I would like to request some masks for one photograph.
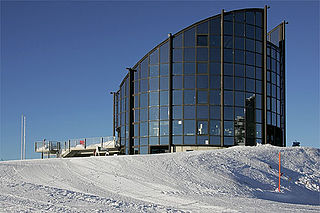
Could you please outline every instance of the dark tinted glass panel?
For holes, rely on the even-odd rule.
[[[197,96],[197,103],[200,104],[207,104],[208,102],[208,91],[199,91],[198,89]]]
[[[219,63],[210,63],[209,71],[211,75],[220,75],[221,71],[221,64]]]
[[[255,30],[254,26],[248,25],[246,25],[246,36],[247,38],[251,38],[254,39],[254,28]]]
[[[229,146],[234,145],[234,137],[224,137],[224,145],[228,146],[231,145]]]
[[[208,64],[206,63],[197,63],[197,73],[202,73],[200,74],[204,73],[207,73],[208,71]]]
[[[262,121],[262,110],[256,110],[256,122],[261,123]]]
[[[149,140],[149,145],[158,145],[159,143],[159,138],[157,137],[150,137]],[[150,129],[149,130],[150,132]]]
[[[173,109],[173,119],[182,119],[182,106],[173,106],[172,111]]]
[[[231,49],[224,49],[224,61],[227,62],[228,62],[232,63],[233,61],[233,50]]]
[[[143,60],[141,64],[141,78],[147,78],[148,72],[148,58],[147,58]]]
[[[169,144],[169,137],[160,137],[160,145],[164,145]],[[160,131],[162,131],[162,128],[160,128]],[[161,132],[160,133],[161,135]]]
[[[182,74],[182,63],[173,63],[173,73],[174,75],[181,74]]]
[[[262,80],[262,70],[263,69],[259,68],[256,67],[255,71],[256,69],[256,78],[260,80]]]
[[[235,50],[235,60],[234,58],[235,62],[234,60],[235,63],[244,64],[245,62],[245,52],[241,50]]]
[[[224,105],[231,105],[232,107],[233,103],[233,91],[226,91],[225,89],[224,94]]]
[[[182,60],[182,49],[173,49],[173,62],[181,62]]]
[[[195,76],[193,75],[189,76],[184,76],[184,88],[193,89],[195,88]]]
[[[220,105],[221,99],[220,90],[211,90],[210,93],[210,104],[215,105]]]
[[[256,93],[262,93],[262,81],[256,81]]]
[[[139,114],[140,111],[136,109],[134,111],[134,120],[135,122],[139,122],[140,119]]]
[[[210,75],[210,89],[220,89],[221,81],[221,77],[216,75]]]
[[[221,42],[221,38],[220,35],[210,35],[210,46],[216,47],[220,47]]]
[[[227,136],[233,136],[234,134],[234,122],[232,121],[225,121],[224,124],[224,135]]]
[[[258,26],[262,27],[262,13],[260,12],[256,12],[255,15],[256,15],[255,20],[255,24]]]
[[[254,40],[248,39],[246,39],[246,50],[253,51],[254,51],[254,47],[255,45]]]
[[[244,77],[245,75],[244,76],[245,71],[244,66],[245,65],[235,64],[234,69],[235,67],[235,76],[237,76]]]
[[[169,53],[169,45],[167,41],[166,43],[161,46],[160,49],[160,63],[168,63]]]
[[[262,29],[257,27],[255,29],[255,39],[262,41],[263,39]]]
[[[184,135],[195,135],[195,131],[196,127],[195,124],[195,120],[184,120]]]
[[[140,95],[140,107],[143,108],[148,106],[148,93],[144,93]]]
[[[168,105],[168,91],[160,91],[160,105]]]
[[[146,122],[142,122],[144,123],[140,123],[140,136],[148,136],[148,123]],[[142,139],[141,142],[143,142]]]
[[[233,33],[233,23],[231,22],[224,22],[224,34],[227,35],[232,35]]]
[[[232,77],[233,73],[233,64],[229,63],[224,63],[224,75],[231,75]]]
[[[225,76],[224,77],[224,89],[233,90],[233,77]]]
[[[209,110],[208,105],[202,106],[201,105],[199,106],[198,104],[197,109],[197,119],[208,119],[209,115]]]
[[[246,13],[246,23],[251,24],[253,25],[254,23],[254,12],[248,11]]]
[[[182,76],[173,76],[173,89],[182,89]]]
[[[261,54],[262,54],[262,42],[258,41],[255,42],[256,46],[256,50],[255,51]]]
[[[183,125],[183,124],[182,120],[173,120],[172,124],[173,126],[173,135],[182,135]]]
[[[197,144],[204,145],[209,145],[209,141],[208,136],[198,136],[197,139]]]
[[[220,119],[220,106],[210,106],[210,119]]]
[[[207,61],[208,59],[208,48],[197,48],[197,60],[200,61]]]
[[[159,105],[159,93],[157,92],[150,92],[149,99],[149,104],[150,106]]]
[[[197,88],[207,89],[208,87],[208,76],[206,75],[198,75],[197,78]]]
[[[210,21],[210,34],[220,34],[221,23],[220,22],[220,17],[216,18],[215,18],[211,20]]]
[[[234,120],[234,108],[232,107],[224,107],[224,120]]]
[[[195,90],[184,90],[184,104],[195,104]]]
[[[173,47],[175,48],[180,47],[178,48],[182,47],[182,34],[179,34],[179,35],[173,38]]]
[[[174,90],[173,93],[173,104],[176,105],[182,105],[183,96],[182,94],[182,90]]]
[[[242,23],[235,23],[235,36],[239,36],[244,37],[244,26],[246,26]]]
[[[169,121],[160,121],[160,136],[169,135]]]
[[[235,38],[235,48],[238,49],[239,49],[243,50],[244,48],[244,41],[245,39],[244,38],[236,37]]]
[[[208,121],[197,121],[197,134],[200,135],[204,135],[208,134]]]
[[[224,47],[227,48],[233,48],[233,37],[231,36],[224,36]]]
[[[221,54],[220,49],[216,48],[210,48],[209,52],[210,51],[209,55],[210,53],[210,61],[220,61],[221,59]]]
[[[236,108],[234,108],[235,112],[235,120],[239,121],[243,121],[243,120],[245,117],[245,108],[234,107]],[[240,123],[237,124],[240,125]]]
[[[184,51],[184,61],[195,61],[195,49],[193,48],[185,48]]]
[[[184,32],[184,46],[186,47],[190,47],[195,46],[195,29],[193,28],[191,29],[187,30],[189,31]]]
[[[235,92],[235,105],[238,106],[244,106],[245,104],[245,97],[244,92]]]
[[[196,70],[195,63],[184,63],[184,74],[195,74]]]
[[[246,77],[253,78],[254,78],[255,70],[253,66],[246,66]]]
[[[149,79],[149,90],[158,90],[159,88],[159,78],[153,78]]]
[[[208,22],[204,22],[204,23],[198,25],[197,28],[197,33],[200,34],[207,34],[208,32]]]
[[[161,77],[160,80],[160,89],[168,89],[168,77]]]
[[[220,146],[220,136],[210,136],[210,144],[213,145]]]
[[[196,143],[195,138],[195,136],[184,136],[184,144],[195,144]]]
[[[168,107],[160,107],[160,119],[163,120],[168,120],[169,119],[168,112]]]
[[[159,118],[159,108],[157,107],[152,107],[150,108],[149,109],[149,120],[158,120]]]
[[[210,120],[210,135],[220,135],[220,121],[218,120]]]
[[[151,53],[149,57],[150,57],[150,64],[158,64],[159,62],[159,50],[157,49],[152,53]]]
[[[183,139],[182,136],[173,136],[172,139],[173,144],[177,145],[182,144]]]
[[[164,76],[162,75],[168,75],[169,73],[169,65],[167,64],[160,64],[160,75]]]
[[[248,52],[246,52],[246,64],[249,65],[254,65],[254,61],[255,57],[254,59],[254,53]]]
[[[197,45],[200,46],[208,46],[208,36],[206,35],[198,35],[197,38]]]
[[[255,83],[253,79],[246,79],[246,91],[253,92],[254,92],[254,83]]]
[[[184,119],[195,119],[195,106],[184,106]]]
[[[157,121],[153,122],[149,122],[149,136],[159,136],[159,122]],[[151,144],[150,137],[149,139],[149,143]]]
[[[256,64],[255,65],[259,67],[262,67],[262,55],[261,54],[257,54],[256,52],[255,56],[256,56],[255,60],[256,58]]]
[[[148,113],[147,108],[142,108],[144,109],[140,109],[140,120],[143,121],[147,121],[148,119]]]
[[[234,15],[234,21],[237,22],[244,22],[245,18],[244,12],[235,12]]]

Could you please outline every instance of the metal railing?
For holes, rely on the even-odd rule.
[[[36,142],[35,143],[35,152],[41,152],[46,153],[48,152],[52,153],[56,153],[60,151],[60,142],[56,141],[38,141]]]
[[[117,143],[114,136],[109,136],[107,137],[99,137],[87,138],[75,139],[71,139],[67,141],[65,141],[63,146],[61,150],[65,151],[73,149],[81,149],[94,148],[98,146],[102,148],[107,147],[112,145],[116,147]]]

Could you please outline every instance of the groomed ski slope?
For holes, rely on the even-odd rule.
[[[320,212],[320,149],[312,148],[283,148],[266,145],[253,147],[234,147],[225,149],[209,151],[151,155],[121,156],[57,159],[10,161],[0,163],[0,212],[36,211],[47,212],[172,212]],[[281,193],[278,192],[278,154],[280,150],[282,158],[282,164]]]

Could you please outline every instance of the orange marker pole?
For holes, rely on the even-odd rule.
[[[280,193],[280,187],[281,173],[281,155],[279,151],[279,186],[278,190]]]

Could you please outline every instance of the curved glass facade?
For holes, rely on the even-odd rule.
[[[220,14],[197,23],[169,37],[145,56],[131,69],[121,85],[115,99],[115,124],[124,154],[141,154],[167,152],[173,152],[178,146],[220,147],[238,145],[254,145],[258,143],[269,143],[284,146],[284,133],[285,125],[284,117],[284,65],[281,48],[267,41],[265,15],[266,9],[245,9]]]

